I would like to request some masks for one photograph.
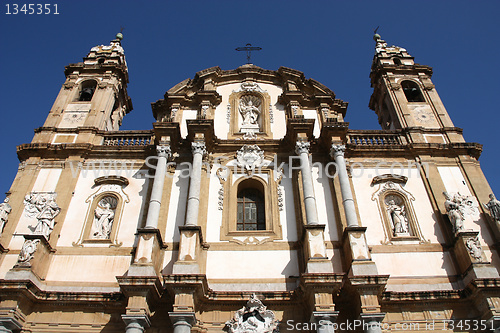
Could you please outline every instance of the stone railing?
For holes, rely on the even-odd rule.
[[[103,141],[102,145],[107,146],[146,146],[152,144],[152,135],[150,131],[144,131],[143,133],[136,131],[130,133],[116,133],[104,135]]]
[[[377,146],[386,145],[402,145],[401,139],[399,134],[394,133],[349,133],[348,138],[348,143],[355,145]]]

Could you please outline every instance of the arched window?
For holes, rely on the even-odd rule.
[[[265,206],[264,195],[257,188],[247,187],[238,191],[237,200],[237,231],[260,230],[266,230],[265,211]]]
[[[392,59],[394,60],[393,61],[395,65],[402,65],[401,59],[397,57],[396,57]]]
[[[87,80],[81,84],[81,89],[79,93],[78,101],[91,101],[97,85],[96,81],[92,80]]]
[[[408,102],[424,102],[424,99],[420,89],[417,83],[410,81],[406,80],[401,83],[402,88]]]

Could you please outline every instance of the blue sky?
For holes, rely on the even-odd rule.
[[[352,129],[380,129],[375,113],[367,107],[371,93],[369,74],[374,50],[373,29],[380,25],[379,32],[388,43],[406,48],[416,62],[434,67],[433,81],[455,125],[463,128],[466,141],[482,143],[484,147],[480,162],[493,190],[500,196],[498,137],[500,126],[498,99],[500,90],[499,33],[500,1],[183,1],[58,1],[59,15],[5,15],[7,2],[2,1],[0,21],[0,103],[2,118],[0,125],[0,151],[2,158],[0,184],[0,192],[8,191],[17,171],[16,145],[31,142],[33,129],[42,126],[64,80],[64,65],[81,61],[93,45],[107,44],[123,26],[125,38],[122,43],[126,53],[130,77],[129,91],[135,109],[124,119],[122,129],[151,129],[153,120],[150,103],[162,98],[169,88],[205,68],[216,66],[231,70],[245,63],[245,54],[233,50],[248,43],[264,48],[253,56],[253,63],[263,68],[275,70],[282,66],[294,68],[324,84],[336,93],[337,97],[349,103],[346,120]]]

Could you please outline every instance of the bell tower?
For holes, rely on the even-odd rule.
[[[370,74],[371,84],[374,89],[368,106],[377,113],[379,122],[384,130],[410,129],[418,129],[424,132],[435,133],[427,135],[428,139],[437,143],[458,142],[463,142],[461,129],[455,128],[431,80],[432,70],[430,66],[416,64],[413,57],[403,48],[396,46],[388,46],[378,33],[374,37],[376,46]],[[427,140],[425,134],[421,139]]]
[[[66,81],[62,86],[45,122],[44,126],[37,131],[34,141],[40,142],[67,143],[54,141],[55,133],[60,132],[64,133],[73,132],[81,133],[87,130],[94,131],[118,131],[125,114],[132,110],[132,103],[127,93],[128,71],[124,51],[121,45],[122,34],[118,33],[115,39],[111,41],[109,45],[102,45],[93,47],[83,61],[75,64],[71,64],[65,67]],[[82,140],[88,140],[88,136],[85,136]],[[75,138],[74,142],[81,141]]]

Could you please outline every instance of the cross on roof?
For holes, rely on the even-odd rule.
[[[250,60],[251,56],[251,51],[258,51],[262,49],[261,47],[254,47],[249,43],[244,47],[238,47],[234,50],[239,51],[246,51],[247,53],[247,64],[251,64]]]

